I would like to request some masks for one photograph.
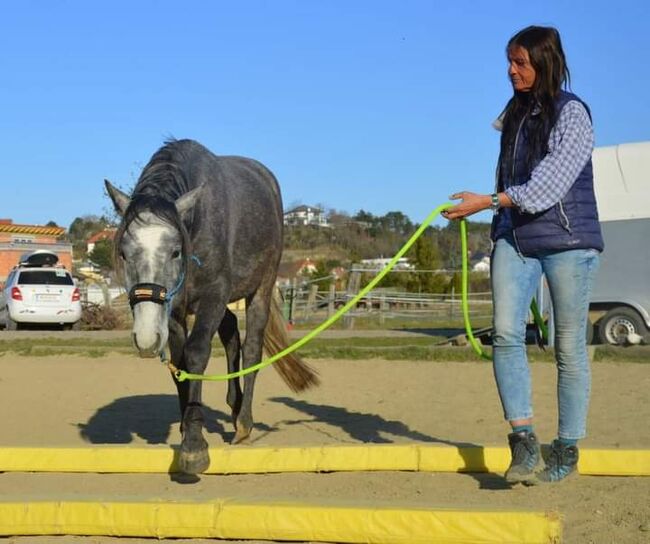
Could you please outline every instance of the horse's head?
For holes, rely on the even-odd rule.
[[[132,199],[105,179],[106,188],[118,214],[123,217],[115,238],[115,251],[116,265],[122,273],[124,285],[127,289],[134,319],[132,335],[133,342],[141,357],[155,357],[164,350],[168,339],[168,322],[174,296],[183,289],[189,249],[187,233],[182,221],[183,217],[194,205],[201,191],[200,187],[180,196],[174,203],[161,197],[140,195]]]

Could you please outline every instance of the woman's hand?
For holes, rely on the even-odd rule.
[[[464,218],[483,210],[490,208],[491,204],[491,195],[482,195],[465,191],[451,195],[449,199],[456,200],[460,198],[461,202],[454,206],[442,212],[442,215],[446,218],[451,220]]]

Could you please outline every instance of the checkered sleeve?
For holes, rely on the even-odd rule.
[[[567,103],[561,111],[557,121],[549,136],[549,152],[534,169],[529,180],[523,184],[507,188],[505,192],[523,213],[538,213],[550,208],[565,196],[590,158],[594,143],[594,136],[590,118],[584,106],[578,101],[573,100]]]

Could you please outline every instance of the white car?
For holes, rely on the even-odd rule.
[[[82,313],[80,298],[80,292],[71,275],[65,268],[57,265],[58,259],[57,254],[44,250],[38,250],[22,256],[19,264],[12,269],[0,293],[0,326],[4,326],[6,330],[15,330],[24,324],[58,324],[66,328],[76,328]]]

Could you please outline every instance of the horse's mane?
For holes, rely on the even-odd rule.
[[[114,240],[114,262],[118,265],[120,261],[120,241],[132,223],[139,223],[143,213],[149,212],[164,222],[172,226],[181,234],[182,246],[183,268],[187,270],[187,264],[191,253],[190,242],[188,231],[175,206],[175,201],[183,194],[190,190],[183,167],[185,163],[185,157],[176,140],[168,140],[163,147],[156,152],[143,170],[135,187],[128,207],[116,232]],[[116,270],[123,283],[122,266],[115,266]]]
[[[172,202],[191,189],[188,180],[189,176],[185,167],[190,163],[185,151],[187,141],[168,139],[160,149],[153,155],[148,163],[144,168],[133,191],[134,198],[140,195],[153,195],[162,197]]]

